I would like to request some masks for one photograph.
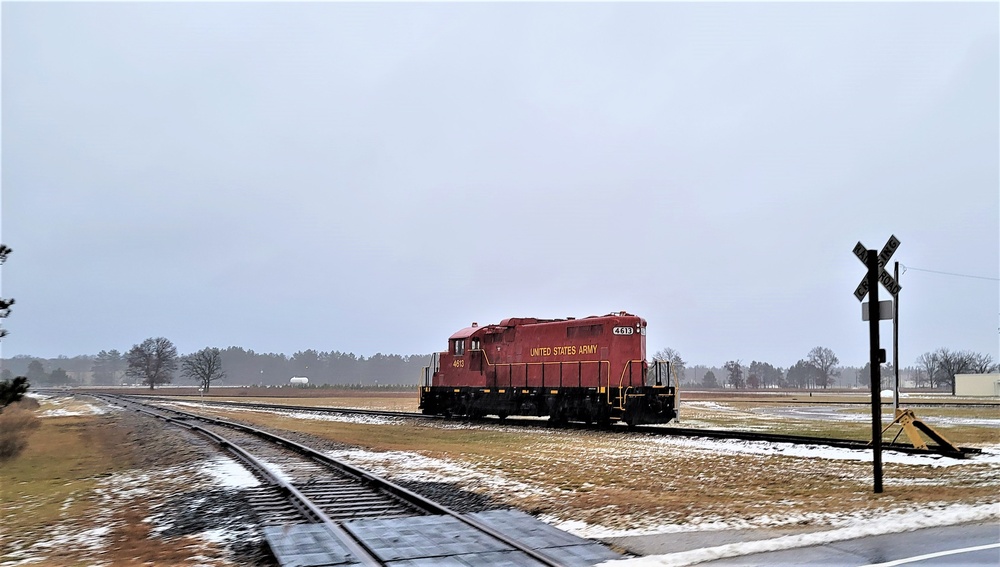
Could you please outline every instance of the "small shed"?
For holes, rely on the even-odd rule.
[[[1000,373],[993,373],[991,374],[957,374],[955,377],[955,392],[956,396],[1000,397]]]
[[[292,377],[290,380],[290,385],[297,386],[302,386],[307,385],[309,381],[307,377]]]

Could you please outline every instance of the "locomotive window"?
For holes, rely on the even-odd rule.
[[[453,351],[455,355],[463,355],[464,351],[465,341],[463,340],[454,340]]]
[[[475,338],[471,339],[470,349],[473,350],[481,350],[480,343],[480,339],[478,338]]]

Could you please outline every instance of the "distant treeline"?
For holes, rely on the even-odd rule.
[[[259,353],[239,347],[220,348],[225,378],[220,385],[286,385],[292,377],[307,377],[311,385],[417,385],[421,369],[428,364],[430,355],[403,355],[378,353],[368,357],[336,351],[326,352],[311,350],[300,351],[293,354]],[[117,385],[130,383],[125,376],[126,364],[123,353],[113,350],[91,355],[70,357],[62,356],[50,359],[21,355],[2,360],[2,380],[15,376],[27,376],[32,385]],[[171,383],[178,385],[190,385],[192,381],[182,377],[177,373]]]

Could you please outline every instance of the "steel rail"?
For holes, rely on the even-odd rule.
[[[243,402],[216,400],[181,399],[172,397],[141,395],[123,395],[124,397],[173,402],[180,402],[201,405],[211,405],[227,407],[260,408],[293,411],[313,411],[329,413],[368,415],[382,417],[396,417],[414,419],[444,419],[443,416],[427,415],[421,413],[384,410],[368,410],[357,408],[341,408],[326,406],[308,406],[281,404],[273,404],[261,402]]]
[[[867,449],[871,447],[871,441],[827,438],[743,431],[719,430],[668,427],[658,426],[641,426],[638,430],[663,435],[670,435],[686,437],[704,437],[722,439],[737,439],[751,441],[764,441],[778,443],[787,443],[799,445],[821,445],[839,448],[856,449]],[[890,450],[910,454],[926,454],[942,455],[954,458],[962,459],[967,457],[971,454],[977,454],[983,452],[978,448],[959,447],[959,452],[951,451],[939,446],[936,450],[926,449],[919,449],[908,444],[882,442],[882,450]]]
[[[124,401],[140,407],[134,408],[138,411],[197,432],[214,441],[222,448],[231,453],[273,486],[277,487],[300,513],[314,522],[321,524],[363,565],[374,567],[386,565],[369,548],[354,538],[305,495],[290,483],[272,472],[266,465],[240,446],[210,430],[184,420],[163,415],[149,409],[139,402],[118,399],[118,403]],[[168,410],[181,415],[185,413],[174,410]]]
[[[868,440],[844,439],[732,430],[719,430],[656,425],[641,425],[630,431],[636,433],[649,433],[661,435],[672,435],[684,437],[704,437],[716,439],[734,439],[803,445],[818,445],[850,449],[862,450],[870,448],[872,442]],[[209,401],[203,403],[228,407],[259,408],[283,411],[308,411],[324,413],[352,414],[415,419],[446,419],[441,416],[430,416],[412,412],[385,411],[309,406],[295,406],[250,402]],[[963,459],[982,452],[980,448],[959,447],[958,453],[935,445],[933,449],[920,449],[904,443],[882,442],[883,449],[909,454],[924,455],[942,455],[952,458]],[[512,417],[507,417],[504,424],[531,427],[551,427],[550,422]],[[606,430],[610,429],[574,422],[562,427],[580,430]]]
[[[253,434],[306,456],[314,460],[357,478],[366,484],[387,492],[429,514],[449,516],[527,555],[542,564],[551,567],[562,567],[561,563],[555,561],[544,554],[511,537],[497,531],[484,523],[461,514],[370,472],[327,456],[307,446],[269,432],[250,426],[215,418],[169,409],[170,411],[186,417],[205,421]],[[276,479],[289,489],[291,493],[296,494],[307,501],[306,497],[297,491],[294,487],[280,479]],[[158,417],[180,423],[186,427],[207,431],[193,424],[185,423],[180,420]],[[140,403],[129,400],[136,405]]]
[[[871,400],[851,401],[836,401],[822,399],[822,396],[808,397],[808,392],[801,394],[795,394],[797,398],[751,399],[753,400],[739,399],[739,395],[723,401],[739,403],[750,403],[762,405],[805,405],[828,406],[856,406],[871,407]],[[933,401],[925,398],[919,401],[913,401],[907,400],[906,405],[912,407],[995,408],[1000,407],[1000,402],[986,401],[977,402],[967,401]],[[401,417],[425,417],[429,418],[438,416],[427,416],[417,412],[385,411],[328,407],[329,410],[338,410],[353,411],[357,413],[371,413],[379,415],[395,415]],[[240,405],[257,404],[261,406],[268,406],[292,408],[307,410],[318,406],[306,406],[275,404],[268,404],[264,402],[246,402],[215,400],[201,400],[197,403]],[[110,394],[136,398],[153,399],[171,399],[175,400],[186,399],[198,400],[198,394],[178,394],[170,398],[165,397],[171,394],[160,395],[138,394]],[[881,405],[888,407],[892,407],[892,400],[886,400]],[[715,400],[688,399],[689,402],[710,401]],[[91,393],[85,391],[81,393]]]

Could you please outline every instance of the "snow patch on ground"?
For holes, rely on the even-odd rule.
[[[943,503],[929,503],[916,510],[905,508],[888,511],[867,511],[831,514],[818,513],[786,514],[779,516],[763,515],[755,518],[727,520],[717,519],[689,520],[682,524],[672,524],[636,529],[619,529],[572,520],[565,521],[549,516],[540,516],[540,520],[580,537],[598,539],[704,532],[790,527],[806,525],[827,526],[835,529],[815,533],[828,533],[857,528],[875,530],[861,535],[873,535],[902,532],[929,527],[937,527],[1000,518],[1000,502],[974,505]],[[785,541],[794,536],[782,536],[781,540]],[[757,551],[747,551],[740,554],[757,553]],[[851,539],[859,536],[851,536],[843,539]]]
[[[97,406],[80,400],[74,397],[57,397],[35,393],[31,393],[30,396],[36,398],[44,409],[39,415],[41,417],[57,417],[87,415],[98,415],[108,413],[110,409],[106,406]]]
[[[684,401],[683,408],[695,408],[703,410],[715,411],[725,413],[747,413],[744,411],[735,409],[732,405],[711,401]]]
[[[289,474],[278,464],[266,460],[259,457],[257,457],[258,461],[266,467],[270,471],[272,475],[277,477],[283,481],[290,484],[295,483],[295,478]]]
[[[370,425],[398,425],[403,423],[403,420],[399,418],[359,414],[318,413],[312,412],[282,412],[278,411],[277,413],[298,419],[351,423]]]
[[[884,510],[849,513],[784,513],[745,518],[710,516],[687,518],[683,524],[672,524],[645,517],[645,527],[638,529],[622,529],[612,525],[590,525],[553,516],[539,517],[544,521],[581,537],[600,538],[691,532],[809,526],[823,526],[827,528],[821,535],[803,534],[736,546],[725,546],[657,559],[647,565],[686,565],[717,558],[809,545],[816,541],[838,541],[866,535],[992,519],[1000,516],[1000,504],[959,505],[930,503],[917,510]],[[433,458],[410,452],[378,452],[352,449],[326,453],[395,480],[439,479],[474,491],[495,494],[558,496],[560,488],[535,484],[505,476],[501,466],[473,465],[459,461]],[[756,455],[764,458],[781,457],[805,461],[836,461],[871,462],[871,451],[732,440],[650,436],[635,439],[627,446],[617,446],[616,458],[640,462],[666,453],[679,459],[729,454]],[[882,462],[899,464],[920,470],[971,467],[976,475],[1000,478],[1000,444],[984,448],[982,454],[963,459],[885,452]],[[607,460],[606,448],[598,437],[593,447],[576,447],[574,455],[588,461],[591,449]],[[888,479],[887,485],[934,484],[940,481],[918,478]],[[529,449],[541,457],[560,442],[556,438]],[[538,439],[571,435],[559,430],[539,430]],[[504,426],[484,425],[476,428],[503,430]],[[631,519],[619,517],[622,526]]]
[[[711,560],[851,539],[860,537],[1000,518],[1000,502],[972,505],[939,503],[921,504],[919,510],[885,510],[844,513],[786,513],[744,518],[709,516],[686,519],[682,525],[649,518],[641,529],[621,529],[614,526],[594,525],[548,516],[539,519],[582,537],[601,538],[693,532],[785,527],[802,525],[825,526],[826,530],[759,541],[719,546],[666,555],[645,557],[613,562],[606,565],[689,565]],[[474,464],[459,460],[432,458],[415,452],[350,449],[330,451],[325,454],[397,481],[434,481],[449,482],[476,492],[515,496],[557,496],[563,489],[527,482],[509,476],[502,471],[502,465]],[[616,446],[615,459],[640,460],[670,454],[680,459],[709,454],[757,455],[762,458],[783,457],[791,459],[860,462],[871,462],[871,451],[734,440],[649,436],[634,438],[629,444]],[[955,468],[978,464],[972,474],[981,475],[986,483],[1000,478],[1000,444],[984,447],[983,453],[963,460],[934,456],[883,452],[883,462],[922,469]],[[298,418],[381,425],[400,423],[396,418],[274,410]],[[558,437],[572,434],[557,430],[538,430],[533,432],[537,439],[550,441],[539,444],[539,456],[559,443]],[[524,432],[520,429],[488,424],[473,425],[446,421],[438,427]],[[604,459],[608,458],[604,442],[598,437],[594,447],[575,447],[574,455],[587,461],[594,450]],[[711,402],[688,402],[705,410],[729,414],[750,413]],[[919,478],[888,479],[886,484],[935,484],[935,480]],[[209,541],[223,536],[206,531],[199,535]],[[233,408],[226,411],[270,411],[250,408]],[[279,466],[267,464],[281,474]],[[618,517],[622,525],[630,519]]]
[[[229,542],[231,539],[231,535],[229,529],[210,529],[199,534],[200,538],[207,542],[216,544]]]
[[[404,422],[401,418],[360,414],[344,414],[333,412],[325,412],[323,408],[317,408],[316,412],[262,408],[227,406],[223,408],[217,406],[208,408],[217,410],[222,409],[227,412],[240,412],[269,413],[297,419],[334,422],[338,422],[368,425],[397,425]],[[173,405],[202,409],[206,409],[205,405],[194,402],[174,402]]]
[[[168,498],[171,493],[185,493],[201,488],[207,489],[218,488],[220,484],[226,489],[233,490],[260,485],[258,481],[237,462],[227,457],[220,456],[199,464],[173,467],[154,471],[135,470],[113,474],[101,480],[88,495],[77,494],[69,496],[62,506],[65,511],[75,500],[86,497],[96,500],[92,515],[86,519],[89,527],[81,526],[80,518],[66,518],[48,527],[43,538],[32,533],[32,540],[10,540],[3,554],[6,559],[0,566],[7,567],[36,564],[51,565],[51,553],[68,548],[88,553],[93,557],[102,556],[113,542],[109,539],[122,522],[115,512],[126,509],[136,501]],[[206,545],[233,542],[234,526],[218,529],[212,529],[190,536]],[[164,519],[170,511],[157,511],[163,504],[151,504],[152,514],[143,520],[151,525],[151,534],[161,533],[171,528],[173,524]],[[88,565],[105,566],[110,561],[88,560]],[[199,565],[215,565],[207,557]],[[244,531],[254,527],[249,525]]]
[[[260,486],[260,481],[243,466],[230,458],[222,456],[219,456],[205,462],[202,471],[214,478],[217,484],[225,488],[247,488]]]
[[[934,417],[925,420],[933,426],[967,426],[992,427],[1000,429],[1000,420],[995,419],[981,418],[951,417]]]
[[[98,528],[83,528],[78,525],[78,520],[69,518],[48,527],[45,537],[30,542],[19,540],[10,542],[7,557],[15,560],[2,563],[4,567],[37,563],[46,564],[48,552],[69,547],[94,553],[98,553],[105,549],[108,543],[107,538],[111,531],[119,522],[115,522],[112,516],[112,511],[122,504],[149,493],[148,484],[152,475],[147,474],[126,473],[113,475],[101,481],[93,491],[99,505],[95,507],[96,512],[89,518],[91,525],[98,525]],[[162,474],[172,474],[169,470]],[[72,495],[67,501],[75,499]],[[104,565],[98,562],[93,565]]]
[[[802,445],[756,441],[695,438],[659,437],[652,439],[652,443],[673,449],[684,449],[702,452],[709,451],[720,454],[743,454],[835,460],[864,461],[871,461],[873,453],[869,450],[848,449],[813,445]],[[882,462],[938,468],[977,464],[1000,465],[1000,445],[984,448],[982,454],[975,454],[965,459],[955,459],[938,455],[913,455],[891,451],[883,451]]]
[[[376,452],[359,449],[350,449],[324,452],[331,458],[342,460],[380,476],[390,476],[394,482],[410,481],[425,482],[430,478],[437,482],[449,482],[490,494],[505,492],[523,496],[535,494],[544,495],[547,491],[535,485],[525,483],[509,477],[499,470],[481,470],[477,466],[446,459],[433,458],[411,452],[395,451]]]
[[[830,524],[845,526],[830,530],[786,536],[765,540],[736,543],[676,553],[609,561],[599,564],[604,567],[638,567],[685,566],[710,561],[758,553],[784,550],[843,541],[870,536],[904,532],[931,527],[938,527],[973,522],[988,521],[1000,519],[1000,502],[980,505],[950,505],[946,504],[925,506],[918,510],[899,510],[875,516],[858,514],[841,515]],[[618,535],[639,535],[620,532]],[[566,529],[572,533],[582,534]]]

